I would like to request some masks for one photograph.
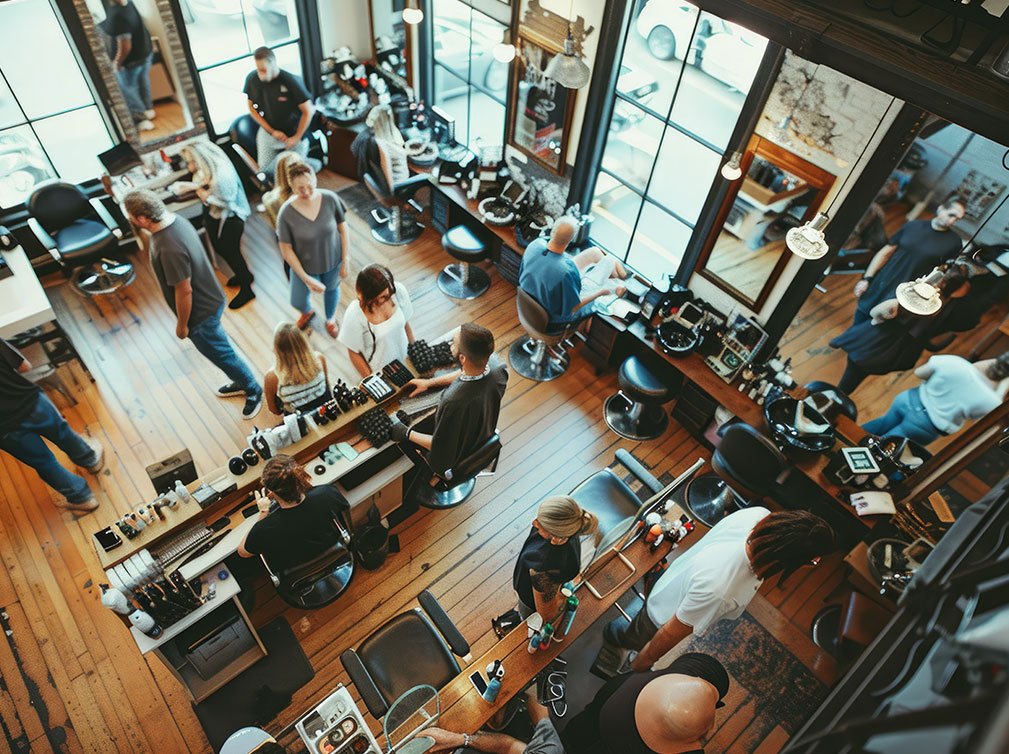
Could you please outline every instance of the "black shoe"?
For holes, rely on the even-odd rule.
[[[241,386],[236,383],[230,383],[217,388],[216,395],[219,397],[230,397],[245,394],[245,390]]]
[[[247,419],[255,417],[261,409],[263,396],[261,391],[255,394],[247,396],[242,412],[243,417]]]
[[[234,297],[228,305],[228,308],[232,310],[237,310],[249,302],[256,297],[255,294],[250,287],[246,286],[241,288],[237,295]]]

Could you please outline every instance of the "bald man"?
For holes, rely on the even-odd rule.
[[[593,313],[592,303],[599,297],[615,293],[620,297],[627,291],[620,281],[627,278],[629,273],[620,261],[594,247],[573,255],[565,252],[578,229],[577,221],[565,215],[556,221],[549,239],[538,238],[529,244],[523,255],[519,273],[519,285],[546,309],[550,317],[547,334],[558,334],[571,324],[585,319]]]
[[[562,735],[565,751],[581,754],[703,754],[703,742],[715,726],[715,710],[728,690],[729,680],[727,672],[718,660],[706,654],[686,653],[664,670],[618,675],[606,683],[588,706],[568,723]]]

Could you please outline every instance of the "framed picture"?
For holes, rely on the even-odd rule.
[[[517,41],[516,71],[512,92],[511,120],[509,124],[508,139],[511,144],[559,175],[563,175],[573,106],[576,92],[561,86],[542,73],[553,56],[560,53],[560,49],[549,49],[520,35]]]

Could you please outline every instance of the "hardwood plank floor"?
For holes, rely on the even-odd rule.
[[[99,603],[101,570],[89,539],[93,529],[154,495],[144,466],[188,446],[201,474],[225,464],[253,426],[270,421],[266,414],[247,422],[240,417],[241,400],[220,401],[211,394],[223,377],[187,343],[174,338],[173,316],[164,304],[145,259],[137,259],[137,282],[102,300],[79,297],[59,277],[45,280],[54,308],[96,380],[92,383],[76,369],[75,407],[53,397],[74,429],[103,441],[107,466],[91,483],[101,505],[98,512],[78,519],[53,507],[54,494],[27,468],[0,454],[0,600],[8,633],[0,639],[0,721],[7,746],[16,752],[210,752],[210,747],[182,689],[157,659],[142,657],[117,617]],[[359,571],[346,595],[329,607],[308,614],[285,606],[264,577],[258,581],[253,621],[260,626],[281,615],[290,623],[315,671],[315,676],[265,728],[279,731],[346,677],[338,656],[394,615],[414,605],[420,590],[431,589],[479,654],[494,645],[489,619],[512,607],[511,567],[541,496],[569,489],[587,475],[610,464],[616,448],[627,448],[659,473],[677,473],[708,453],[674,422],[663,439],[641,444],[616,437],[602,421],[602,402],[617,389],[614,374],[599,376],[576,354],[569,372],[551,383],[534,383],[511,374],[500,420],[504,449],[496,475],[481,480],[469,502],[449,511],[422,511],[396,528],[401,547],[378,572]],[[447,299],[433,283],[446,261],[437,233],[429,229],[409,247],[386,247],[373,242],[364,219],[351,214],[351,281],[368,262],[386,263],[414,295],[416,336],[433,339],[464,320],[476,320],[493,329],[501,356],[522,332],[514,312],[514,289],[493,270],[491,290],[472,302]],[[841,581],[840,557],[783,585],[765,584],[750,611],[754,618],[824,683],[833,682],[834,663],[808,640],[808,618],[828,599],[841,600],[827,589]],[[272,329],[279,320],[294,318],[272,233],[260,217],[248,222],[243,248],[256,280],[257,299],[237,312],[226,312],[225,327],[259,376],[271,366]],[[738,686],[731,692],[709,751],[776,753],[787,737],[782,730],[755,723],[755,700]],[[311,337],[336,371],[354,375],[345,353],[322,331]],[[345,283],[341,310],[354,293]],[[296,752],[295,736],[282,741]]]

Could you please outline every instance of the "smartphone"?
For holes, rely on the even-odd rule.
[[[103,548],[107,552],[112,550],[122,544],[122,540],[120,536],[113,531],[110,526],[94,534],[96,540]]]
[[[478,692],[482,695],[487,691],[487,683],[479,670],[475,670],[469,677],[469,679]]]

